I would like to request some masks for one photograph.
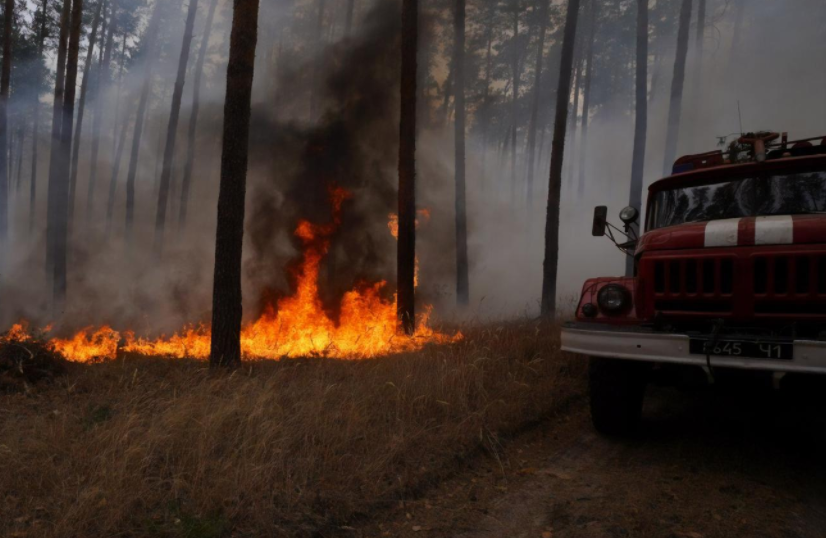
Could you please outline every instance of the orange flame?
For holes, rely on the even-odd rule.
[[[242,328],[241,340],[242,354],[247,358],[335,357],[345,359],[360,359],[417,350],[429,343],[443,344],[459,341],[464,337],[459,333],[451,336],[437,332],[429,324],[431,309],[427,308],[419,317],[414,337],[399,336],[396,301],[383,299],[382,292],[386,286],[385,281],[357,287],[343,295],[339,322],[334,322],[324,310],[319,294],[318,282],[321,263],[330,246],[330,237],[340,223],[341,206],[351,195],[346,190],[333,188],[330,192],[333,209],[332,222],[323,225],[301,220],[294,234],[302,241],[303,249],[301,261],[296,270],[297,284],[294,294],[268,306],[258,320]],[[72,361],[87,362],[116,358],[119,348],[128,353],[175,358],[207,359],[210,354],[210,330],[207,325],[189,326],[173,336],[154,339],[138,338],[131,332],[119,333],[109,327],[83,329],[68,340],[52,339],[49,343],[50,347]],[[26,325],[18,324],[1,340],[30,338]],[[423,218],[429,218],[429,213],[422,212]]]

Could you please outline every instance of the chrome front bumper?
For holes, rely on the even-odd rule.
[[[562,328],[562,350],[589,356],[663,363],[670,363],[706,366],[708,357],[689,353],[689,335],[611,329],[591,328],[581,325]],[[760,370],[780,372],[819,373],[826,374],[826,342],[820,341],[794,340],[794,359],[790,361],[771,360],[721,356],[711,356],[712,366],[752,370]]]

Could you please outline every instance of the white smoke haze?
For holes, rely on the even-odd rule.
[[[202,84],[194,175],[186,229],[177,230],[180,189],[185,159],[195,62],[210,0],[200,0],[179,126],[163,259],[152,258],[159,174],[184,23],[184,1],[166,0],[170,13],[161,29],[162,59],[154,64],[152,91],[142,139],[136,186],[135,246],[130,252],[124,246],[125,189],[137,101],[144,80],[140,38],[152,5],[143,8],[140,30],[127,41],[130,56],[117,103],[120,43],[116,43],[112,65],[114,80],[105,95],[94,215],[87,227],[86,208],[94,103],[87,103],[71,242],[67,310],[57,318],[50,309],[51,283],[44,270],[51,92],[43,93],[39,145],[37,216],[33,233],[28,230],[28,176],[31,164],[31,125],[24,143],[22,189],[11,192],[11,240],[0,285],[0,327],[24,319],[41,326],[55,321],[59,330],[106,324],[144,334],[170,333],[187,324],[208,321],[211,305],[216,205],[220,166],[223,101],[231,4],[220,0]],[[358,0],[351,37],[344,36],[344,2],[328,3],[322,46],[312,47],[316,0],[262,1],[248,188],[244,293],[246,318],[256,317],[263,298],[290,293],[289,265],[300,255],[292,234],[298,218],[325,221],[330,214],[318,187],[331,179],[353,188],[355,200],[347,206],[342,235],[333,245],[335,290],[347,289],[361,279],[394,281],[396,247],[386,225],[395,197],[398,106],[397,63],[387,62],[399,24],[394,2]],[[432,214],[419,228],[420,295],[442,319],[486,320],[539,314],[552,116],[557,76],[559,29],[549,28],[540,119],[542,144],[531,203],[526,202],[524,152],[527,123],[519,128],[517,185],[512,189],[509,154],[503,148],[505,125],[493,125],[483,169],[477,118],[478,97],[469,91],[467,166],[471,305],[466,311],[455,308],[454,162],[452,121],[423,121],[418,142],[418,203]],[[678,154],[715,150],[718,137],[740,131],[740,109],[744,131],[767,129],[789,132],[795,139],[826,134],[826,4],[817,0],[709,0],[702,69],[698,72],[692,27]],[[569,129],[563,190],[558,303],[564,308],[573,303],[585,278],[623,274],[625,259],[607,240],[590,237],[593,206],[609,205],[611,221],[628,202],[633,136],[633,31],[619,34],[631,56],[630,64],[617,66],[619,93],[591,109],[585,160],[585,194],[579,198],[575,184],[579,174],[580,130]],[[676,44],[677,6],[673,0],[651,0],[652,13],[671,17],[674,31],[651,35],[649,66],[652,96],[649,112],[645,188],[662,175],[666,118]],[[434,0],[423,0],[423,45],[452,43],[451,26],[438,20],[450,14]],[[107,233],[106,206],[115,143],[126,114],[131,115],[117,186],[113,226]],[[441,87],[448,75],[450,46],[444,46],[432,61],[432,79]],[[314,144],[321,144],[323,155],[338,155],[330,146],[342,140],[356,149],[340,161],[312,158]],[[636,9],[629,0],[603,0],[599,3],[619,20]],[[594,54],[610,58],[609,44],[599,36],[617,22],[600,18]],[[432,117],[442,116],[440,89],[428,88]],[[510,86],[496,86],[497,106],[509,107]],[[312,116],[308,95],[315,83],[322,89]],[[534,78],[524,75],[520,95],[530,97]],[[733,40],[738,9],[743,9],[738,41]],[[482,0],[468,0],[470,18]],[[585,17],[580,19],[580,34],[587,35]],[[346,81],[351,77],[372,77],[376,80]],[[376,101],[374,112],[364,104]]]

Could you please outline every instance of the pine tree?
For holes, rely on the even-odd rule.
[[[214,367],[235,367],[241,362],[240,335],[242,316],[241,274],[244,227],[246,183],[251,109],[251,100],[258,32],[259,0],[234,0],[229,62],[227,70],[227,88],[224,113],[223,148],[217,222],[210,365]]]
[[[541,313],[544,318],[554,318],[556,310],[556,296],[559,252],[559,224],[562,171],[573,65],[574,49],[576,38],[580,0],[568,0],[558,87],[551,160],[545,236],[545,256],[543,272],[543,284],[541,302]]]

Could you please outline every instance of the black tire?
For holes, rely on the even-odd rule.
[[[593,424],[596,430],[602,434],[616,436],[628,436],[636,431],[640,422],[645,392],[650,369],[647,363],[615,359],[591,358],[589,368],[590,406]]]

